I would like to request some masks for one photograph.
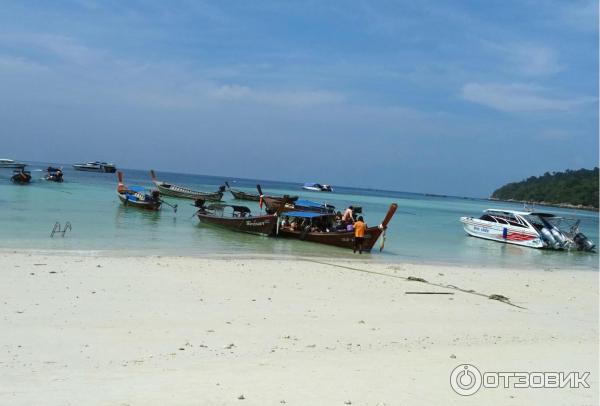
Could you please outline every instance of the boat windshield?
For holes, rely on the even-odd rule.
[[[500,224],[513,226],[520,227],[528,227],[527,223],[524,220],[521,216],[511,213],[507,212],[495,212],[491,211],[483,214],[479,219],[492,222],[496,222]]]

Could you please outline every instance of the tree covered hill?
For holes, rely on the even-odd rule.
[[[598,210],[599,204],[599,167],[592,169],[567,170],[563,172],[555,172],[551,173],[547,172],[543,175],[538,177],[534,176],[520,182],[509,183],[494,191],[491,197],[493,199],[522,201],[553,204],[594,207]]]

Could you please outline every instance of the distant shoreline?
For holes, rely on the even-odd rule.
[[[514,203],[518,203],[539,205],[551,207],[563,208],[583,210],[588,211],[599,212],[599,208],[591,206],[579,205],[574,205],[567,203],[555,203],[532,201],[527,201],[511,199],[502,199],[490,197],[489,196],[488,200],[493,201],[497,201]]]

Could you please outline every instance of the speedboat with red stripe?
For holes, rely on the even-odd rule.
[[[541,249],[594,251],[595,245],[583,234],[579,230],[580,220],[555,216],[554,214],[538,212],[529,212],[510,210],[486,209],[480,218],[468,217],[461,217],[460,219],[467,234],[476,237],[500,242]]]

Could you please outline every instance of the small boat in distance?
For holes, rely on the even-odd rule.
[[[579,230],[580,220],[559,217],[549,213],[491,209],[486,209],[480,218],[468,217],[461,217],[460,220],[463,224],[464,230],[468,235],[494,241],[541,249],[565,250],[576,249],[580,251],[594,251],[595,245],[583,234]],[[570,229],[561,231],[560,226],[564,223]]]
[[[246,192],[235,189],[232,189],[227,181],[225,183],[227,190],[231,193],[234,198],[234,199],[252,201],[260,201],[260,196],[259,194],[251,193]]]
[[[31,183],[30,182],[32,177],[30,172],[29,171],[25,171],[21,168],[22,169],[14,170],[11,179],[11,181],[14,183],[22,185]]]
[[[312,191],[327,192],[332,192],[333,190],[331,186],[331,185],[315,183],[305,183],[302,187],[303,189]]]
[[[116,167],[113,163],[109,163],[97,161],[83,163],[71,165],[75,170],[82,171],[95,172],[112,173],[116,173]]]
[[[47,173],[44,177],[45,180],[49,181],[58,182],[62,182],[64,181],[62,169],[48,166],[50,167],[47,168]]]
[[[201,199],[208,201],[221,201],[225,187],[221,186],[217,192],[205,192],[193,190],[192,189],[159,181],[156,177],[154,170],[150,170],[150,174],[153,182],[161,193],[164,195],[181,198],[185,198],[194,200]]]
[[[244,206],[231,205],[215,203],[207,206],[204,205],[204,200],[198,199],[195,204],[198,209],[196,214],[201,222],[218,226],[235,231],[259,235],[268,236],[273,234],[277,224],[277,215],[273,214],[269,214],[253,216],[249,208]]]
[[[117,194],[123,205],[139,208],[152,211],[157,211],[160,209],[162,202],[159,191],[149,191],[145,188],[141,186],[126,186],[123,181],[123,173],[118,170],[117,175],[118,179]]]
[[[336,229],[334,224],[335,220],[335,214],[331,213],[301,212],[284,212],[279,215],[286,218],[286,225],[278,229],[277,235],[288,238],[293,238],[301,240],[344,248],[354,249],[354,231],[346,228],[340,229]],[[362,251],[370,252],[379,238],[385,231],[389,222],[397,210],[397,204],[392,202],[384,219],[378,226],[368,227],[365,232]],[[385,234],[380,249],[380,252],[383,248],[385,238]]]
[[[24,169],[26,166],[26,164],[17,162],[11,159],[0,159],[0,169],[4,168],[15,169]]]

